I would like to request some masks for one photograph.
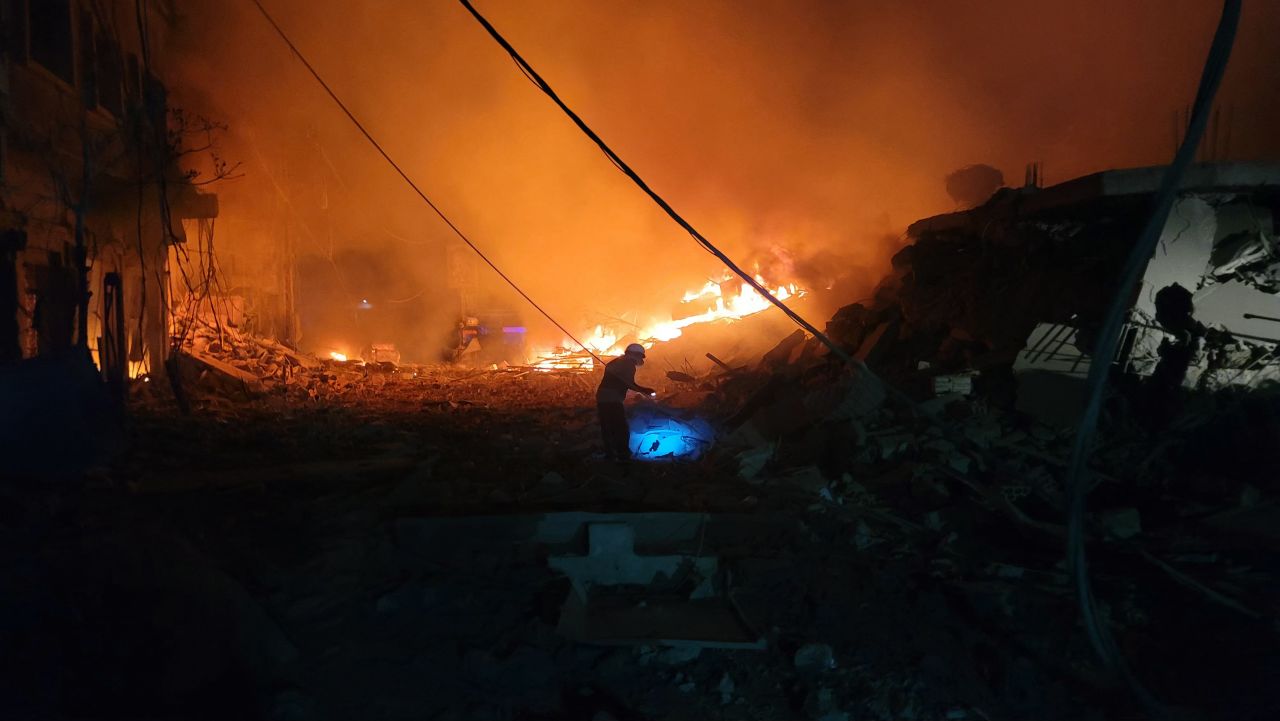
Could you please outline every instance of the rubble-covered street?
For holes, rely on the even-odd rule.
[[[1278,3],[989,0],[983,3],[735,2],[200,0],[2,0],[0,17],[0,720],[569,721],[1175,721],[1280,719],[1280,174]]]
[[[884,404],[859,407],[851,378],[807,343],[790,340],[754,365],[664,384],[668,413],[740,424],[721,446],[698,461],[640,464],[628,472],[592,455],[597,444],[588,373],[403,367],[389,373],[332,361],[297,369],[289,381],[228,392],[225,377],[192,384],[193,414],[181,415],[167,390],[136,383],[129,451],[75,493],[58,489],[10,509],[7,547],[41,551],[8,561],[4,596],[25,630],[10,637],[24,662],[8,668],[8,695],[36,708],[53,696],[72,699],[77,714],[146,697],[153,712],[282,717],[871,719],[1104,718],[1140,714],[1125,688],[1099,666],[1078,626],[1078,610],[1063,558],[1062,479],[1067,437],[962,393],[925,400],[923,416]],[[1119,429],[1099,461],[1091,546],[1098,591],[1137,671],[1163,700],[1219,718],[1264,718],[1278,703],[1264,679],[1276,660],[1274,496],[1253,474],[1188,467],[1177,448],[1224,442],[1214,428],[1190,426],[1156,447],[1140,428]],[[585,552],[589,527],[612,523],[685,527],[668,535],[682,553],[713,556],[720,566],[719,591],[748,631],[749,648],[703,636],[718,627],[689,610],[685,639],[646,638],[643,623],[626,643],[578,643],[558,633],[569,588],[547,562],[561,545]],[[1220,423],[1243,423],[1263,397],[1236,405],[1225,398],[1202,410]],[[679,589],[629,591],[629,603],[654,603]],[[770,423],[788,424],[782,443],[756,445]]]

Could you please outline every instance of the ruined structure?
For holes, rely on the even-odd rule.
[[[1151,134],[1152,105],[1177,102],[1191,84],[1206,9],[1149,3],[739,3],[324,2],[320,0],[0,0],[0,302],[0,718],[833,721],[1279,717],[1280,477],[1270,470],[1280,439],[1278,165],[1220,161],[1187,166],[1215,102],[1216,80],[1203,83],[1172,162]],[[1257,4],[1245,27],[1237,153],[1207,151],[1204,158],[1280,159],[1274,132],[1275,84],[1277,5]],[[637,342],[647,350],[621,429],[596,404],[607,360]],[[1221,78],[1242,3],[1227,0],[1202,78]],[[1079,178],[1043,188],[1037,162],[1021,188],[1000,188],[1012,161],[1043,152],[1051,168]],[[215,157],[194,162],[222,128],[246,182],[208,187],[232,172]],[[187,104],[206,102],[226,125],[204,121]],[[1096,405],[1078,422],[1087,371]]]
[[[3,263],[0,267],[0,359],[63,355],[74,347],[87,350],[105,374],[162,374],[169,351],[168,304],[173,295],[172,249],[186,241],[188,221],[209,221],[217,215],[216,196],[197,190],[177,164],[185,139],[171,121],[165,84],[166,60],[161,53],[175,11],[167,1],[140,5],[122,0],[102,3],[73,0],[13,0],[3,4],[5,51],[0,76],[4,147],[0,205],[3,209]]]
[[[1105,171],[1045,188],[1032,186],[1002,190],[977,209],[923,219],[909,226],[910,244],[893,258],[893,272],[880,286],[873,301],[846,307],[833,320],[829,331],[874,366],[897,378],[974,373],[983,389],[1010,399],[1016,391],[1018,408],[1067,426],[1074,418],[1090,363],[1090,342],[1149,207],[1163,167]],[[1150,260],[1139,296],[1134,298],[1121,355],[1112,361],[1122,369],[1147,379],[1147,383],[1212,389],[1231,384],[1255,385],[1280,373],[1274,350],[1280,338],[1280,264],[1273,218],[1280,201],[1280,166],[1229,163],[1195,165],[1183,182],[1181,196],[1163,232],[1158,253]]]

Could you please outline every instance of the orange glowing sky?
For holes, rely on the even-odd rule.
[[[732,256],[757,257],[780,245],[802,259],[825,249],[849,270],[847,300],[865,293],[895,246],[885,239],[919,217],[953,209],[941,178],[963,164],[990,163],[1019,183],[1025,162],[1039,160],[1050,183],[1104,168],[1162,163],[1171,154],[1173,113],[1191,100],[1219,7],[1203,0],[1040,2],[841,2],[777,0],[676,2],[483,0],[478,7],[582,116],[673,205]],[[523,76],[461,6],[452,2],[263,0],[329,82],[443,209],[533,295],[575,327],[586,327],[592,316],[664,307],[720,269],[623,176]],[[355,295],[371,284],[404,297],[420,291],[424,314],[451,302],[439,283],[448,231],[374,155],[246,2],[177,0],[184,26],[174,37],[176,60],[168,70],[176,101],[209,110],[231,124],[224,154],[243,161],[246,177],[215,189],[223,196],[220,243],[250,266],[279,235],[262,218],[282,211],[267,200],[288,194],[298,218],[301,253],[373,253],[385,267],[344,281]],[[1280,158],[1280,137],[1269,130],[1278,112],[1280,3],[1249,2],[1221,98],[1232,110],[1232,156],[1259,160]]]

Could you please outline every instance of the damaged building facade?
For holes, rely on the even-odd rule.
[[[86,349],[107,378],[162,373],[170,345],[169,314],[175,280],[170,274],[173,257],[181,252],[190,230],[208,234],[217,211],[217,196],[197,191],[188,174],[178,168],[182,139],[171,123],[161,54],[176,17],[171,3],[83,2],[72,0],[7,0],[3,3],[4,55],[0,76],[2,155],[0,270],[0,361],[65,356],[74,348]]]
[[[831,334],[889,376],[932,378],[934,390],[948,391],[958,378],[969,377],[990,397],[1002,399],[1047,422],[1066,427],[1078,417],[1095,334],[1159,184],[1164,167],[1104,171],[1045,188],[1002,189],[978,209],[926,218],[909,226],[910,244],[893,258],[893,270],[869,301],[844,308],[831,320]],[[1111,360],[1144,387],[1158,392],[1178,387],[1212,389],[1275,380],[1280,373],[1275,351],[1280,335],[1280,270],[1273,217],[1280,200],[1280,166],[1225,163],[1196,165],[1186,174],[1176,203],[1130,307],[1119,357]]]

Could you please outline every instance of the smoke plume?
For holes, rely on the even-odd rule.
[[[1017,178],[1026,162],[1041,161],[1049,183],[1106,168],[1164,163],[1172,155],[1176,113],[1191,101],[1217,16],[1217,3],[1192,0],[943,3],[703,0],[695,3],[484,0],[476,5],[601,136],[703,233],[732,256],[833,286],[831,304],[866,296],[906,225],[920,217],[954,209],[942,179],[955,168],[983,162]],[[330,84],[440,207],[516,281],[572,329],[604,317],[667,312],[683,292],[723,270],[608,162],[524,76],[461,7],[453,2],[264,0],[265,5]],[[452,234],[378,158],[246,0],[176,0],[180,24],[164,54],[175,101],[228,122],[223,154],[243,163],[244,178],[212,188],[222,196],[218,243],[244,277],[270,282],[287,254],[286,233],[304,273],[301,302],[338,310],[304,310],[308,346],[345,342],[347,309],[367,299],[378,308],[393,307],[368,334],[393,335],[401,345],[427,355],[459,310],[459,295],[448,287],[447,252]],[[1249,3],[1223,92],[1224,154],[1251,161],[1280,159],[1280,137],[1269,130],[1278,112],[1280,5]],[[560,336],[483,268],[482,281],[542,339]]]

